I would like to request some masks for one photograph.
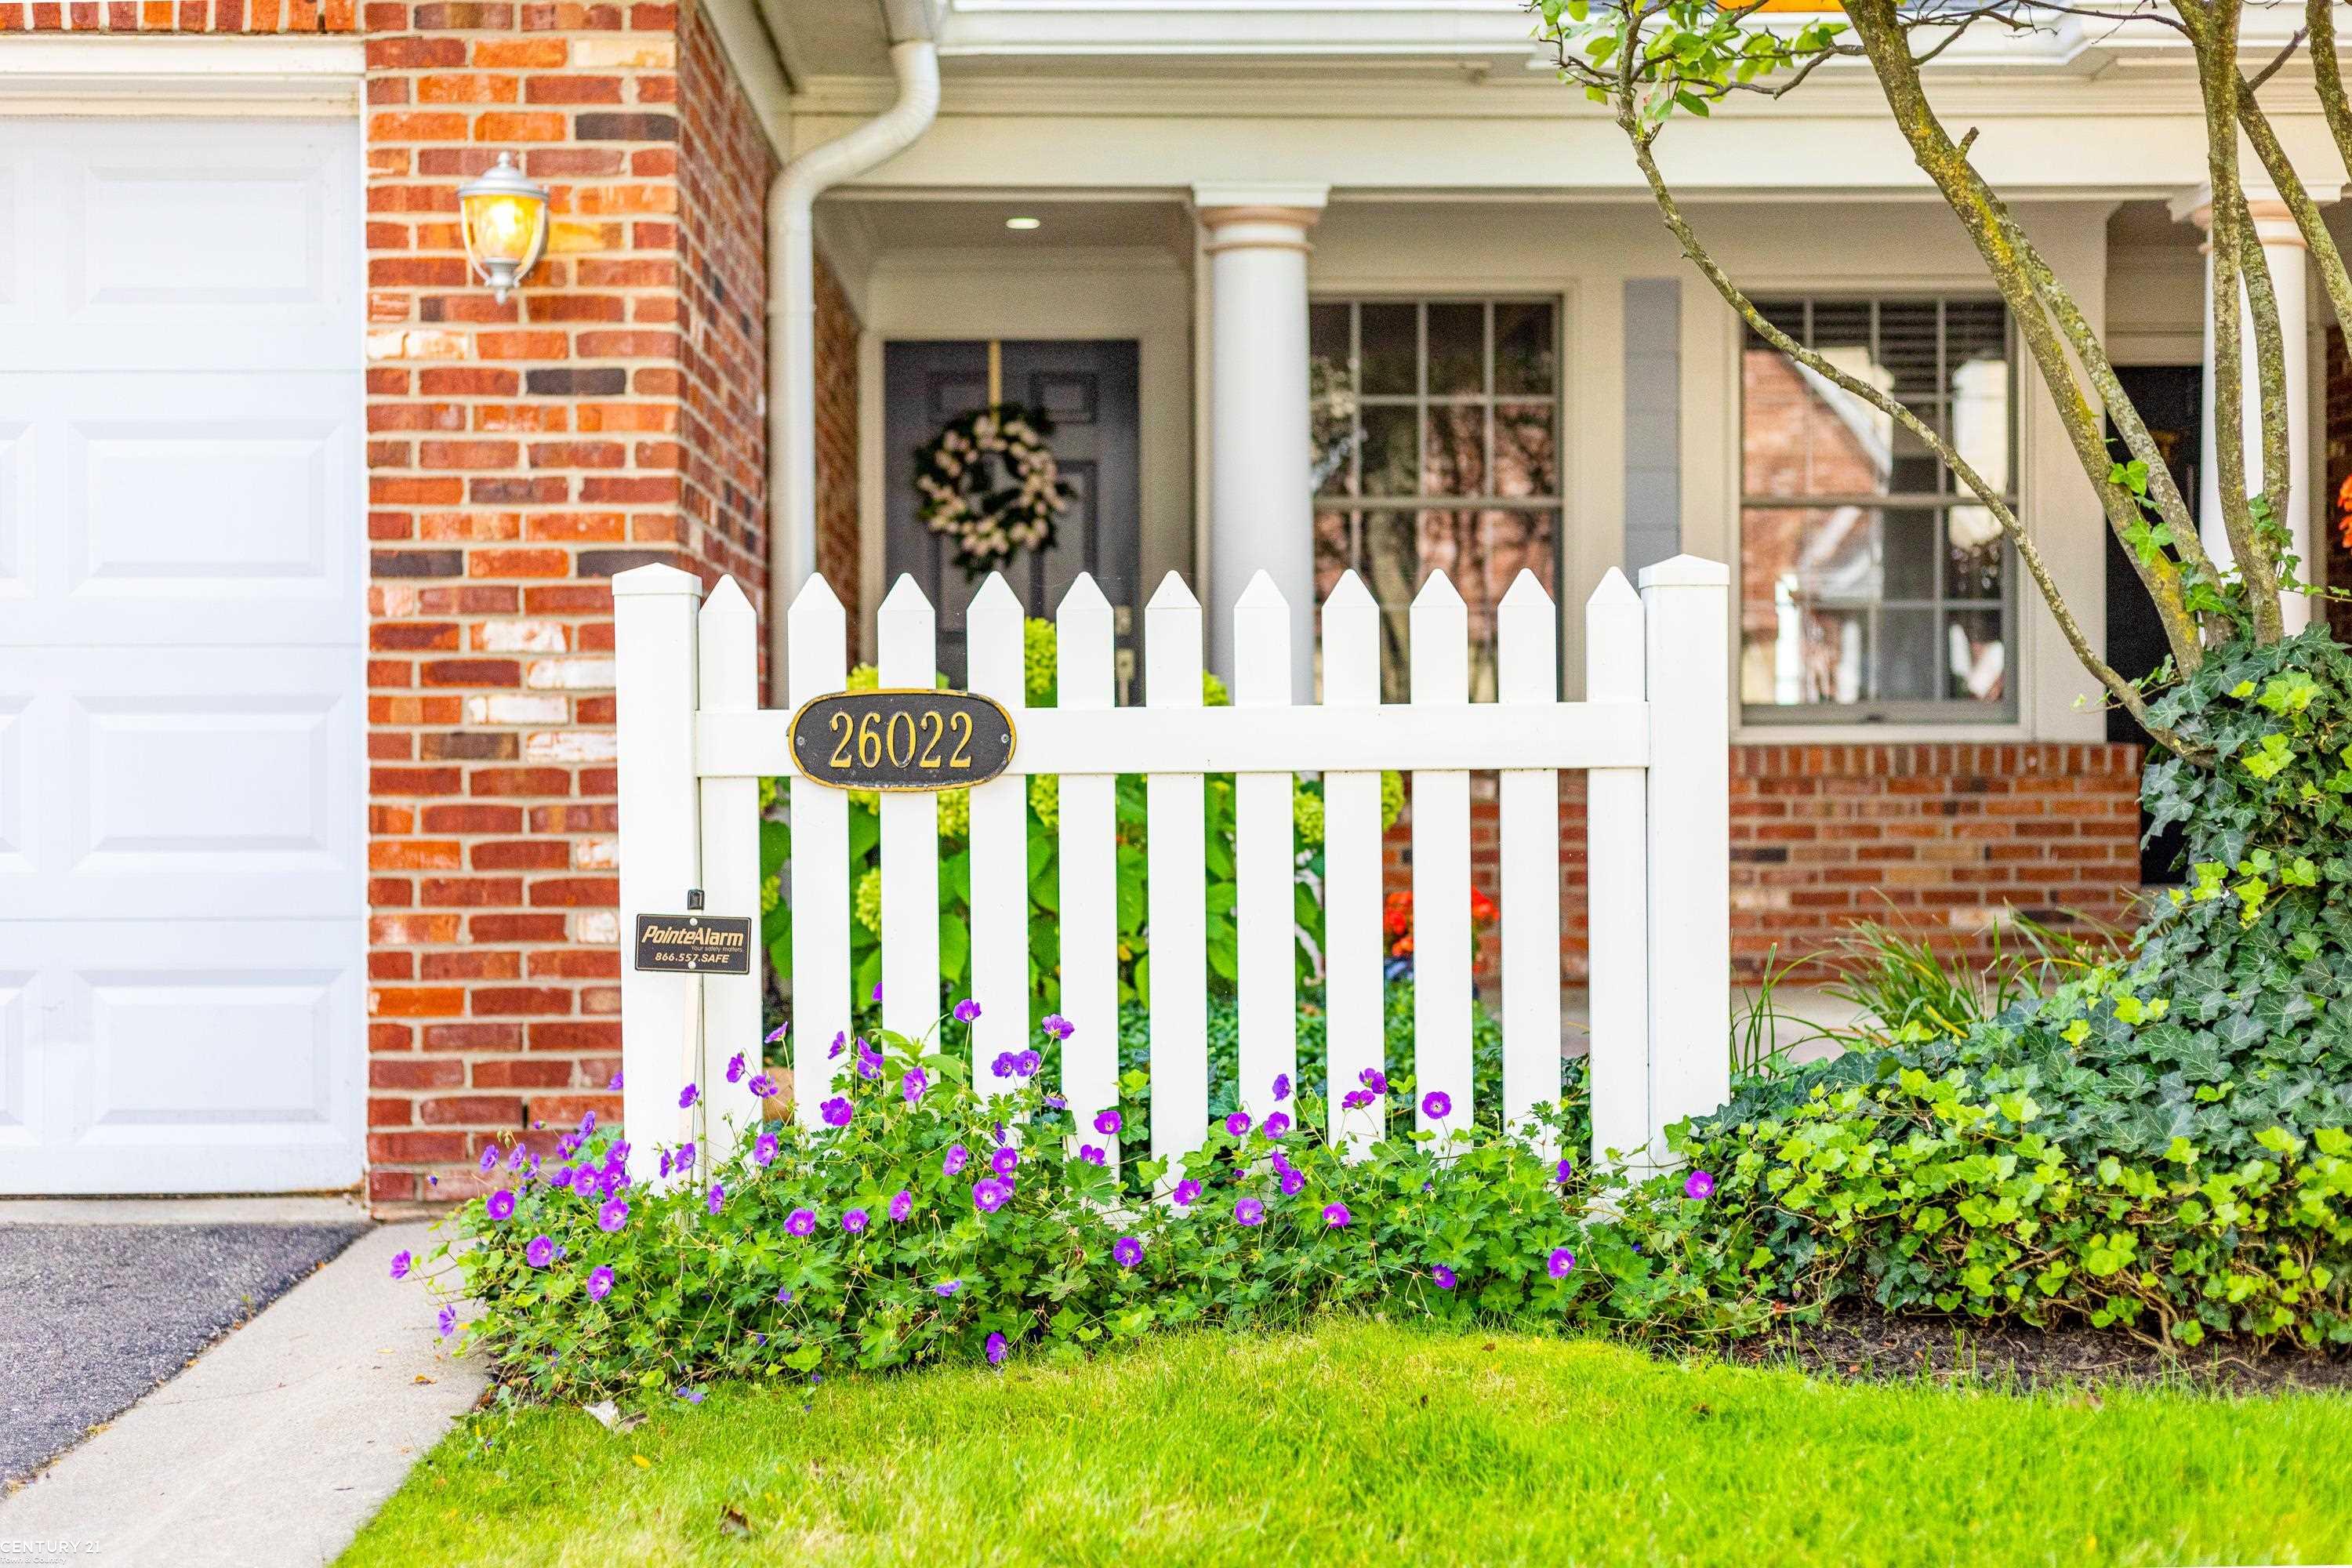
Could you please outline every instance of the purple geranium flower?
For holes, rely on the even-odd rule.
[[[738,1051],[730,1058],[726,1070],[726,1080],[731,1084],[741,1081],[746,1068],[744,1053]]]
[[[1286,1113],[1278,1110],[1266,1115],[1261,1125],[1261,1130],[1269,1140],[1278,1140],[1286,1135],[1293,1125],[1291,1118]]]
[[[788,1288],[780,1287],[774,1299],[778,1305],[789,1305],[793,1299],[793,1292]]]
[[[1359,1082],[1367,1089],[1376,1096],[1386,1092],[1388,1085],[1384,1073],[1377,1068],[1369,1068],[1360,1072]]]
[[[1421,1108],[1424,1115],[1433,1120],[1441,1120],[1450,1115],[1453,1107],[1450,1096],[1442,1090],[1432,1090],[1423,1097]]]
[[[507,1162],[507,1170],[511,1173],[521,1170],[525,1163],[528,1152],[523,1146],[519,1143],[512,1148]]]
[[[455,1334],[457,1324],[457,1313],[454,1305],[446,1305],[441,1308],[437,1317],[438,1331],[441,1337],[447,1338]]]
[[[961,1289],[961,1279],[950,1279],[940,1282],[933,1287],[935,1294],[943,1299],[953,1297]]]
[[[1055,1040],[1067,1040],[1075,1031],[1075,1026],[1066,1017],[1057,1013],[1047,1016],[1042,1021],[1041,1027],[1043,1033]]]
[[[1112,1250],[1113,1259],[1124,1268],[1133,1268],[1140,1262],[1143,1255],[1143,1246],[1139,1239],[1133,1236],[1122,1236],[1115,1241]]]
[[[568,1160],[578,1151],[582,1141],[578,1133],[567,1133],[559,1138],[556,1146],[558,1157]]]
[[[1188,1206],[1201,1196],[1203,1187],[1198,1180],[1188,1177],[1178,1182],[1172,1191],[1171,1197],[1174,1204],[1179,1206]]]
[[[987,1177],[975,1184],[971,1190],[971,1199],[976,1209],[983,1213],[992,1213],[1001,1208],[1011,1194],[1003,1183],[993,1177]]]
[[[723,1184],[713,1183],[709,1188],[707,1198],[708,1212],[714,1215],[721,1212],[725,1199]]]
[[[680,1109],[690,1108],[698,1097],[698,1089],[696,1084],[689,1082],[680,1091],[677,1103]]]
[[[1433,1283],[1440,1289],[1449,1290],[1454,1289],[1458,1279],[1454,1269],[1443,1264],[1433,1266],[1431,1272]]]
[[[860,1037],[855,1058],[855,1068],[859,1077],[868,1079],[879,1079],[883,1070],[883,1058],[880,1053],[873,1049]]]
[[[600,1266],[591,1271],[586,1283],[586,1290],[590,1300],[601,1301],[610,1291],[614,1280],[614,1270],[609,1266]]]
[[[1304,1174],[1294,1168],[1284,1167],[1279,1173],[1278,1184],[1285,1196],[1296,1195],[1307,1184]]]
[[[705,1399],[705,1391],[698,1388],[682,1385],[676,1392],[677,1397],[691,1405],[698,1405]]]
[[[1334,1202],[1326,1205],[1322,1211],[1322,1216],[1328,1227],[1342,1229],[1350,1224],[1352,1215],[1344,1203]]]
[[[777,1155],[779,1145],[777,1136],[772,1131],[762,1131],[755,1141],[752,1154],[754,1164],[763,1168],[772,1163]]]
[[[674,1167],[674,1157],[671,1152],[665,1150],[660,1153],[658,1168],[660,1176],[666,1178],[671,1174]]]
[[[1370,1107],[1377,1097],[1369,1089],[1359,1089],[1348,1092],[1343,1096],[1342,1104],[1344,1110],[1359,1110]]]
[[[624,1085],[624,1071],[616,1070],[608,1083],[608,1091],[615,1093],[623,1092]]]
[[[1570,1248],[1563,1247],[1553,1249],[1547,1259],[1547,1267],[1549,1276],[1555,1279],[1564,1279],[1574,1269],[1576,1263],[1575,1255]]]
[[[911,1191],[902,1189],[892,1196],[887,1206],[887,1216],[895,1223],[903,1223],[910,1216],[914,1202]]]
[[[534,1268],[547,1267],[555,1258],[555,1244],[549,1236],[542,1234],[534,1238],[527,1247],[525,1256],[527,1263]]]
[[[1686,1197],[1696,1200],[1704,1200],[1712,1196],[1716,1188],[1715,1180],[1711,1173],[1704,1170],[1694,1170],[1686,1176],[1684,1187]]]
[[[682,1174],[693,1168],[698,1146],[692,1140],[681,1144],[677,1152],[677,1169]]]
[[[844,1212],[841,1220],[842,1229],[852,1235],[862,1233],[867,1226],[870,1221],[870,1212],[862,1208],[851,1208]]]
[[[883,999],[883,986],[881,982],[877,981],[874,985],[871,994],[871,1002],[879,1005]]]
[[[1117,1134],[1120,1130],[1122,1123],[1119,1112],[1113,1109],[1101,1111],[1094,1118],[1094,1127],[1097,1131],[1107,1136]]]
[[[779,1086],[767,1075],[763,1073],[752,1076],[747,1087],[755,1097],[763,1100],[774,1097],[779,1091]]]
[[[1575,1169],[1574,1160],[1563,1157],[1558,1162],[1556,1169],[1556,1180],[1561,1184],[1567,1184],[1572,1179]]]
[[[1090,1144],[1081,1144],[1077,1156],[1081,1162],[1099,1167],[1107,1165],[1107,1153],[1102,1148]]]
[[[1244,1197],[1236,1204],[1234,1213],[1237,1223],[1244,1226],[1255,1226],[1263,1223],[1265,1215],[1265,1205],[1255,1197]]]
[[[776,1043],[786,1037],[790,1026],[788,1021],[778,1026],[764,1037],[764,1043],[771,1044]]]
[[[496,1146],[484,1148],[479,1162],[479,1170],[484,1173],[488,1173],[496,1168],[499,1156]]]
[[[806,1207],[798,1207],[790,1212],[784,1224],[784,1227],[788,1234],[797,1237],[807,1237],[814,1233],[817,1217],[814,1210]]]
[[[1225,1118],[1224,1126],[1229,1134],[1237,1138],[1246,1134],[1251,1125],[1251,1119],[1245,1111],[1236,1110]]]
[[[1063,1095],[1056,1093],[1047,1093],[1043,1098],[1043,1102],[1047,1109],[1060,1110],[1067,1109],[1067,1100]]]
[[[486,1202],[486,1211],[492,1221],[504,1222],[512,1216],[516,1207],[516,1198],[511,1191],[502,1188],[494,1192]]]
[[[951,1178],[961,1173],[966,1167],[970,1159],[970,1151],[963,1145],[960,1143],[953,1145],[946,1152],[942,1161],[942,1176]]]
[[[992,1366],[1001,1364],[1005,1358],[1008,1348],[1005,1337],[1002,1332],[992,1332],[986,1340],[984,1349],[986,1359]]]
[[[911,1067],[905,1074],[902,1085],[902,1093],[906,1101],[911,1105],[920,1100],[929,1085],[928,1075],[920,1067]]]
[[[836,1058],[845,1050],[847,1038],[846,1030],[838,1031],[828,1051],[828,1059]]]
[[[1010,1177],[1020,1164],[1020,1155],[1016,1150],[1008,1145],[998,1149],[991,1155],[989,1165],[993,1173],[999,1177]]]
[[[603,1204],[599,1210],[598,1222],[600,1229],[607,1233],[618,1232],[626,1222],[629,1213],[629,1205],[624,1198],[613,1197]]]
[[[845,1128],[849,1125],[854,1116],[854,1108],[850,1100],[844,1097],[837,1096],[824,1101],[820,1109],[822,1119],[826,1125],[836,1128]]]
[[[982,1015],[982,1007],[975,999],[966,998],[956,1005],[953,1010],[953,1016],[956,1021],[968,1025],[977,1020]]]
[[[1017,1076],[1017,1059],[1014,1054],[1009,1051],[1000,1051],[991,1063],[991,1069],[993,1076],[1002,1079]]]
[[[1288,1074],[1276,1074],[1272,1086],[1274,1097],[1277,1102],[1286,1101],[1289,1099],[1293,1087]]]
[[[1042,1068],[1042,1056],[1034,1049],[1024,1049],[1015,1058],[1014,1066],[1016,1074],[1022,1077],[1033,1076]]]
[[[411,1252],[404,1249],[394,1256],[390,1262],[390,1277],[395,1280],[403,1279],[410,1272],[413,1259]]]

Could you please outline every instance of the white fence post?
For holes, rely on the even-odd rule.
[[[1152,1157],[1171,1161],[1201,1146],[1207,1123],[1206,943],[1204,889],[1204,783],[1200,773],[1153,773],[1147,779],[1150,1058]],[[1146,701],[1154,710],[1197,710],[1202,706],[1202,609],[1177,573],[1171,571],[1145,609]]]
[[[1442,1090],[1451,1101],[1446,1126],[1467,1127],[1473,1115],[1469,825],[1469,776],[1465,769],[1415,770],[1412,788],[1416,1126],[1430,1131],[1440,1121],[1426,1114],[1430,1093]],[[1465,603],[1444,572],[1435,572],[1416,597],[1410,611],[1412,700],[1416,711],[1468,705],[1467,619]]]
[[[829,1055],[835,1036],[846,1030],[850,1018],[849,918],[847,795],[795,773],[790,783],[793,1053],[796,1117],[804,1126],[817,1126],[820,1108],[849,1058]],[[792,709],[845,686],[846,622],[843,607],[821,575],[812,575],[790,609],[788,677]]]
[[[1058,785],[1062,1013],[1076,1028],[1063,1047],[1063,1089],[1084,1142],[1093,1140],[1093,1118],[1116,1103],[1118,1053],[1115,757],[1105,754],[1099,772],[1060,774]],[[1111,608],[1089,574],[1080,574],[1066,593],[1057,613],[1057,706],[1066,711],[1108,710],[1115,706]],[[1115,1140],[1106,1152],[1118,1157]]]
[[[751,920],[752,931],[750,976],[715,975],[703,979],[704,1043],[699,1075],[706,1111],[699,1153],[702,1172],[727,1154],[762,1112],[749,1083],[760,1068],[765,959],[757,937],[760,923],[759,780],[751,775],[711,776],[700,780],[700,861],[709,912]],[[755,610],[735,580],[728,575],[714,587],[698,615],[698,706],[703,712],[752,712],[759,708],[758,632]],[[734,1083],[727,1079],[728,1063],[740,1053],[746,1064]]]
[[[1244,772],[1236,775],[1236,910],[1238,982],[1238,1097],[1255,1123],[1277,1109],[1273,1088],[1276,1078],[1296,1079],[1296,865],[1293,837],[1293,774]],[[1260,571],[1248,584],[1234,609],[1234,703],[1262,723],[1280,727],[1293,700],[1291,610],[1270,576]]]
[[[1531,1112],[1559,1100],[1561,1085],[1560,905],[1559,773],[1551,769],[1502,770],[1498,779],[1503,1046],[1504,1052],[1503,1126],[1525,1128]],[[1498,605],[1498,698],[1507,704],[1551,705],[1559,698],[1557,607],[1531,572],[1523,569]]]
[[[631,943],[637,914],[682,912],[688,889],[699,885],[696,739],[698,692],[696,612],[701,586],[694,575],[656,563],[614,576],[618,818],[625,847],[619,866],[620,923],[623,944]],[[699,1068],[701,1041],[694,976],[637,971],[625,950],[621,976],[624,1075],[623,1121],[631,1147],[629,1165],[632,1182],[652,1181],[660,1148],[690,1136],[691,1115],[677,1106],[680,1090]]]
[[[1664,1127],[1720,1107],[1729,1098],[1728,790],[1728,570],[1724,564],[1681,554],[1640,573],[1645,626],[1646,686],[1651,715],[1647,837],[1650,1005],[1650,1152],[1653,1162],[1664,1163]]]
[[[997,1056],[1023,1051],[1031,1037],[1026,776],[1009,773],[973,790],[971,798],[971,994],[983,1009],[972,1034],[974,1085],[984,1094],[1008,1092],[1018,1079],[992,1073]],[[1025,704],[1024,612],[1001,574],[991,574],[966,610],[967,661],[971,690],[993,698],[1008,710],[1017,729]]]
[[[1598,1170],[1612,1152],[1637,1163],[1646,1159],[1651,1141],[1650,981],[1646,880],[1646,770],[1641,767],[1592,768],[1587,774],[1586,847],[1589,979],[1588,1063],[1592,1129],[1591,1157]],[[1593,703],[1644,700],[1643,602],[1621,572],[1610,570],[1586,607],[1586,698]]]
[[[915,1040],[926,1036],[940,1019],[939,875],[936,796],[929,793],[884,791],[880,794],[883,1020],[885,1028]],[[883,688],[932,689],[937,680],[936,616],[932,606],[911,575],[902,574],[885,600],[878,614],[879,683]],[[908,744],[914,745],[912,719],[908,719]]]
[[[1344,1096],[1359,1089],[1363,1072],[1385,1066],[1385,1022],[1381,774],[1370,772],[1323,773],[1325,810],[1325,927],[1327,1132],[1357,1157],[1367,1153],[1384,1133],[1386,1096],[1353,1111],[1343,1110]],[[1322,703],[1328,708],[1361,710],[1367,725],[1380,721],[1379,607],[1352,569],[1343,574],[1322,606]]]

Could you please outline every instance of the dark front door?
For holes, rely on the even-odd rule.
[[[2117,377],[2166,460],[2167,467],[2194,518],[2199,504],[2201,428],[2201,366],[2117,367]],[[2106,534],[2106,659],[2126,679],[2140,679],[2160,667],[2170,648],[2154,605],[2123,545],[2109,529]],[[2182,882],[2180,827],[2177,823],[2141,847],[2141,878],[2144,884]],[[2108,741],[2147,745],[2150,738],[2136,720],[2118,705],[2107,710]],[[2118,462],[2130,457],[2110,430],[2110,449]],[[2143,838],[2149,821],[2142,811]]]
[[[1118,637],[1122,701],[1131,682],[1139,556],[1139,518],[1138,347],[1133,341],[1004,341],[998,344],[1002,399],[1045,410],[1054,423],[1051,442],[1059,470],[1074,493],[1051,549],[1016,557],[1005,575],[1029,615],[1049,618],[1076,574],[1089,572],[1113,606]],[[885,352],[886,445],[886,591],[903,574],[912,574],[939,611],[942,669],[959,683],[963,679],[962,633],[966,607],[978,586],[955,562],[951,542],[931,532],[918,514],[913,479],[916,454],[949,421],[988,403],[990,344],[983,341],[891,342]]]

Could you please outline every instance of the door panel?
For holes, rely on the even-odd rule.
[[[346,1186],[361,1176],[364,1070],[363,540],[357,127],[349,121],[0,120],[0,1192],[259,1191]]]
[[[1061,474],[1074,492],[1051,549],[1019,557],[1005,575],[1029,615],[1048,617],[1079,572],[1090,572],[1115,609],[1123,679],[1132,671],[1139,569],[1139,494],[1137,345],[1133,341],[1005,342],[999,348],[1003,398],[1045,409],[1055,422],[1052,444]],[[915,454],[949,420],[984,405],[987,399],[987,344],[983,342],[901,342],[886,347],[886,591],[902,572],[913,575],[940,611],[943,669],[960,682],[963,678],[961,639],[965,610],[978,584],[954,563],[950,542],[928,530],[918,516],[911,479]]]

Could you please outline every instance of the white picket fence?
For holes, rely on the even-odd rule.
[[[987,1088],[995,1056],[1028,1046],[1027,775],[1059,775],[1061,1008],[1074,1025],[1060,1086],[1083,1125],[1118,1099],[1115,777],[1147,774],[1152,1154],[1197,1148],[1208,1121],[1202,775],[1236,774],[1240,1091],[1254,1117],[1270,1110],[1276,1075],[1296,1077],[1292,774],[1321,773],[1325,791],[1327,1078],[1334,1100],[1384,1054],[1381,769],[1410,775],[1417,1086],[1450,1094],[1457,1127],[1473,1110],[1470,772],[1499,770],[1502,1092],[1508,1120],[1558,1099],[1561,1079],[1559,770],[1586,769],[1593,1153],[1664,1159],[1663,1127],[1728,1098],[1727,569],[1687,555],[1642,570],[1640,595],[1612,570],[1586,607],[1587,701],[1558,701],[1557,607],[1524,572],[1498,608],[1498,701],[1470,703],[1466,606],[1444,574],[1433,574],[1410,609],[1410,703],[1381,704],[1378,608],[1351,572],[1322,606],[1322,702],[1302,702],[1290,688],[1289,606],[1262,574],[1235,605],[1234,705],[1202,706],[1202,608],[1172,573],[1145,611],[1146,704],[1115,705],[1112,609],[1091,579],[1080,576],[1058,607],[1057,708],[1024,709],[1023,609],[1000,576],[989,579],[968,611],[968,684],[1015,712],[1018,743],[1008,773],[971,792],[971,993],[983,1006],[972,1043],[975,1081]],[[730,577],[702,604],[697,578],[651,564],[615,577],[622,933],[640,912],[680,913],[689,887],[704,889],[709,914],[759,918],[758,780],[791,775],[792,1057],[801,1115],[811,1118],[850,1058],[828,1053],[852,1016],[847,796],[793,774],[786,710],[759,707],[755,612]],[[762,986],[756,951],[751,978],[636,972],[623,954],[624,1116],[641,1168],[657,1143],[726,1136],[759,1114],[747,1083],[725,1081],[734,1053],[759,1059]],[[919,1037],[940,1013],[935,800],[927,794],[882,796],[883,1026]],[[845,612],[819,577],[790,607],[792,708],[845,687]],[[938,664],[933,606],[903,577],[879,609],[880,684],[929,688]],[[1391,1112],[1381,1105],[1341,1118],[1340,1133],[1369,1142]],[[686,1081],[703,1089],[691,1110],[677,1104]]]

